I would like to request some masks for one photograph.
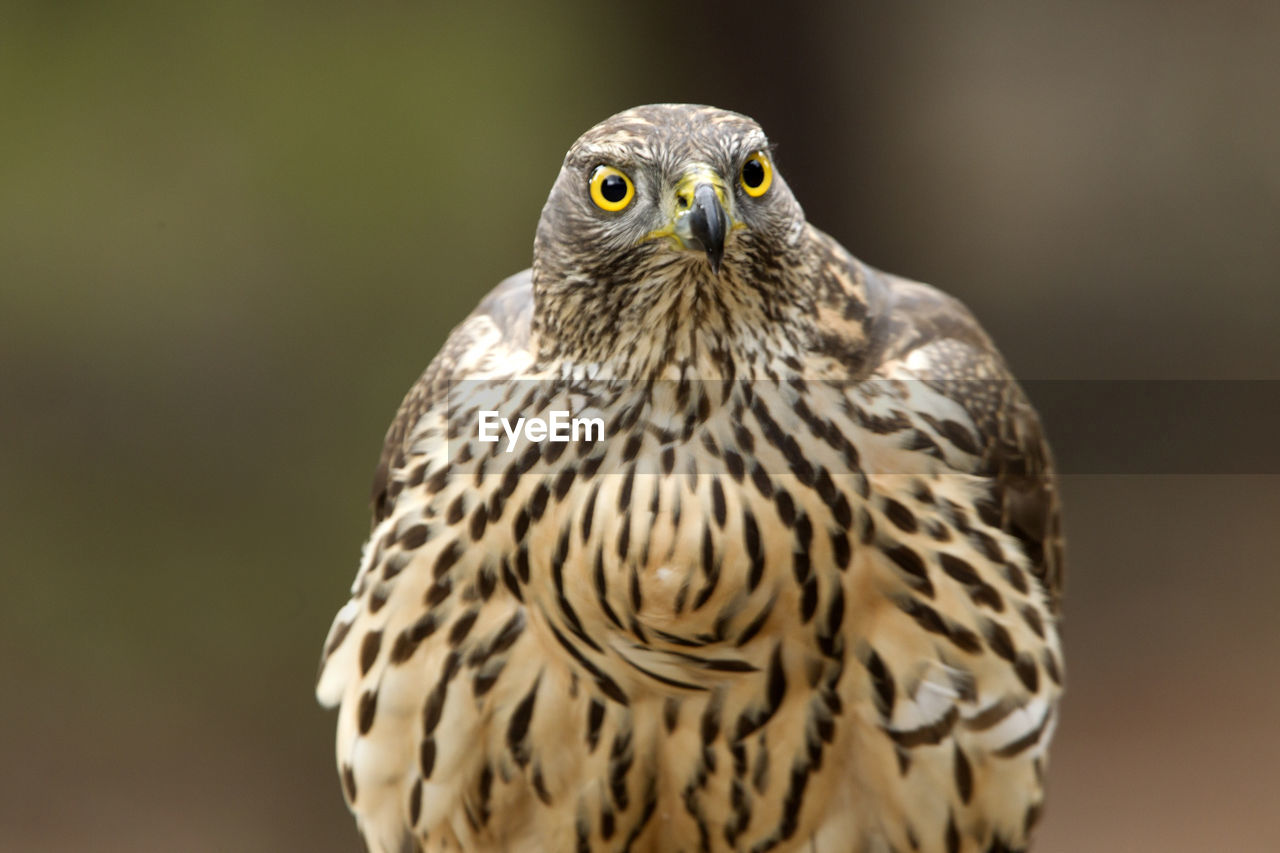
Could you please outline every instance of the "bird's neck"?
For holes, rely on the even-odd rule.
[[[591,365],[600,376],[641,379],[721,379],[793,373],[813,337],[814,304],[809,278],[802,266],[790,275],[763,281],[746,279],[730,264],[715,275],[704,265],[691,265],[669,269],[668,274],[618,286],[544,282],[545,303],[559,306],[555,312],[543,312],[536,322],[538,359],[544,363]]]

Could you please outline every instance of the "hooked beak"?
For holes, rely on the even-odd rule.
[[[714,188],[709,183],[700,183],[695,187],[692,208],[689,214],[689,224],[691,236],[701,244],[713,272],[718,274],[724,249],[724,244],[727,227],[727,216]]]
[[[729,226],[729,220],[721,198],[722,188],[702,174],[692,180],[686,179],[677,189],[677,204],[684,209],[677,214],[674,230],[683,247],[704,251],[713,273],[718,274],[723,256],[725,239]]]

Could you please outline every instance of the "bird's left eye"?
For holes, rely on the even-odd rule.
[[[768,190],[771,184],[773,169],[768,159],[763,152],[758,151],[750,155],[744,162],[740,171],[740,183],[745,192],[751,197],[760,197]]]
[[[605,211],[616,212],[625,209],[633,199],[635,192],[633,183],[624,173],[615,168],[601,165],[593,171],[589,184],[591,198],[596,205]]]

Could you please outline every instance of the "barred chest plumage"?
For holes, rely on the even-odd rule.
[[[483,758],[469,788],[434,800],[437,807],[462,799],[477,838],[525,837],[530,822],[566,836],[548,850],[589,842],[605,849],[672,849],[676,839],[700,838],[708,849],[762,849],[810,834],[906,849],[952,849],[982,776],[949,735],[967,720],[1004,747],[1030,733],[1044,735],[1052,703],[1028,701],[1040,685],[984,681],[983,633],[1003,637],[1025,673],[1056,666],[1054,639],[1036,636],[1034,620],[1005,625],[1015,606],[1031,613],[1042,607],[1015,563],[994,563],[1003,535],[966,510],[980,486],[945,462],[968,451],[945,426],[965,417],[957,404],[918,381],[825,382],[796,379],[718,382],[457,382],[450,392],[447,468],[424,467],[403,486],[428,492],[422,517],[434,536],[465,528],[470,539],[498,544],[445,558],[463,561],[478,553],[514,555],[476,566],[474,584],[457,590],[450,565],[423,594],[434,615],[465,641],[479,612],[468,607],[501,581],[529,608],[518,629],[539,636],[540,654],[512,661],[478,648],[441,677],[474,670],[472,691],[479,702],[496,687],[510,697],[468,747]],[[487,410],[549,420],[556,410],[603,421],[600,441],[478,440],[478,417]],[[921,811],[912,791],[912,761],[918,778],[950,774],[955,803],[930,805],[912,824],[894,816]],[[492,647],[514,627],[483,613]],[[419,521],[400,519],[391,542]],[[944,617],[939,612],[975,614],[972,622]],[[915,411],[936,413],[930,422],[908,416]],[[440,608],[457,597],[455,616]]]

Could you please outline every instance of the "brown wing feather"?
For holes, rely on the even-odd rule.
[[[372,485],[371,499],[374,525],[389,516],[394,496],[390,492],[393,471],[404,464],[404,454],[417,422],[447,390],[450,381],[466,375],[469,371],[512,352],[527,349],[529,344],[532,313],[531,272],[526,270],[504,280],[485,297],[467,318],[452,331],[444,346],[404,397],[386,435]]]
[[[913,351],[928,348],[930,383],[963,406],[978,432],[979,463],[973,472],[992,478],[991,502],[980,507],[987,520],[1022,541],[1033,572],[1042,582],[1056,613],[1063,585],[1063,561],[1059,498],[1052,456],[1037,414],[992,342],[963,304],[929,286],[880,274],[887,294],[885,359],[908,357]]]
[[[1064,566],[1059,497],[1053,459],[1038,416],[987,334],[961,302],[929,286],[882,273],[857,261],[824,235],[817,235],[828,256],[826,280],[842,284],[839,288],[828,287],[826,303],[819,310],[820,333],[827,339],[825,346],[833,355],[841,349],[833,342],[845,340],[845,362],[854,378],[874,377],[882,366],[924,350],[927,366],[921,377],[965,408],[977,433],[976,463],[971,472],[991,478],[990,501],[980,507],[985,519],[1018,539],[1023,545],[1033,573],[1041,580],[1055,614],[1062,594]]]

